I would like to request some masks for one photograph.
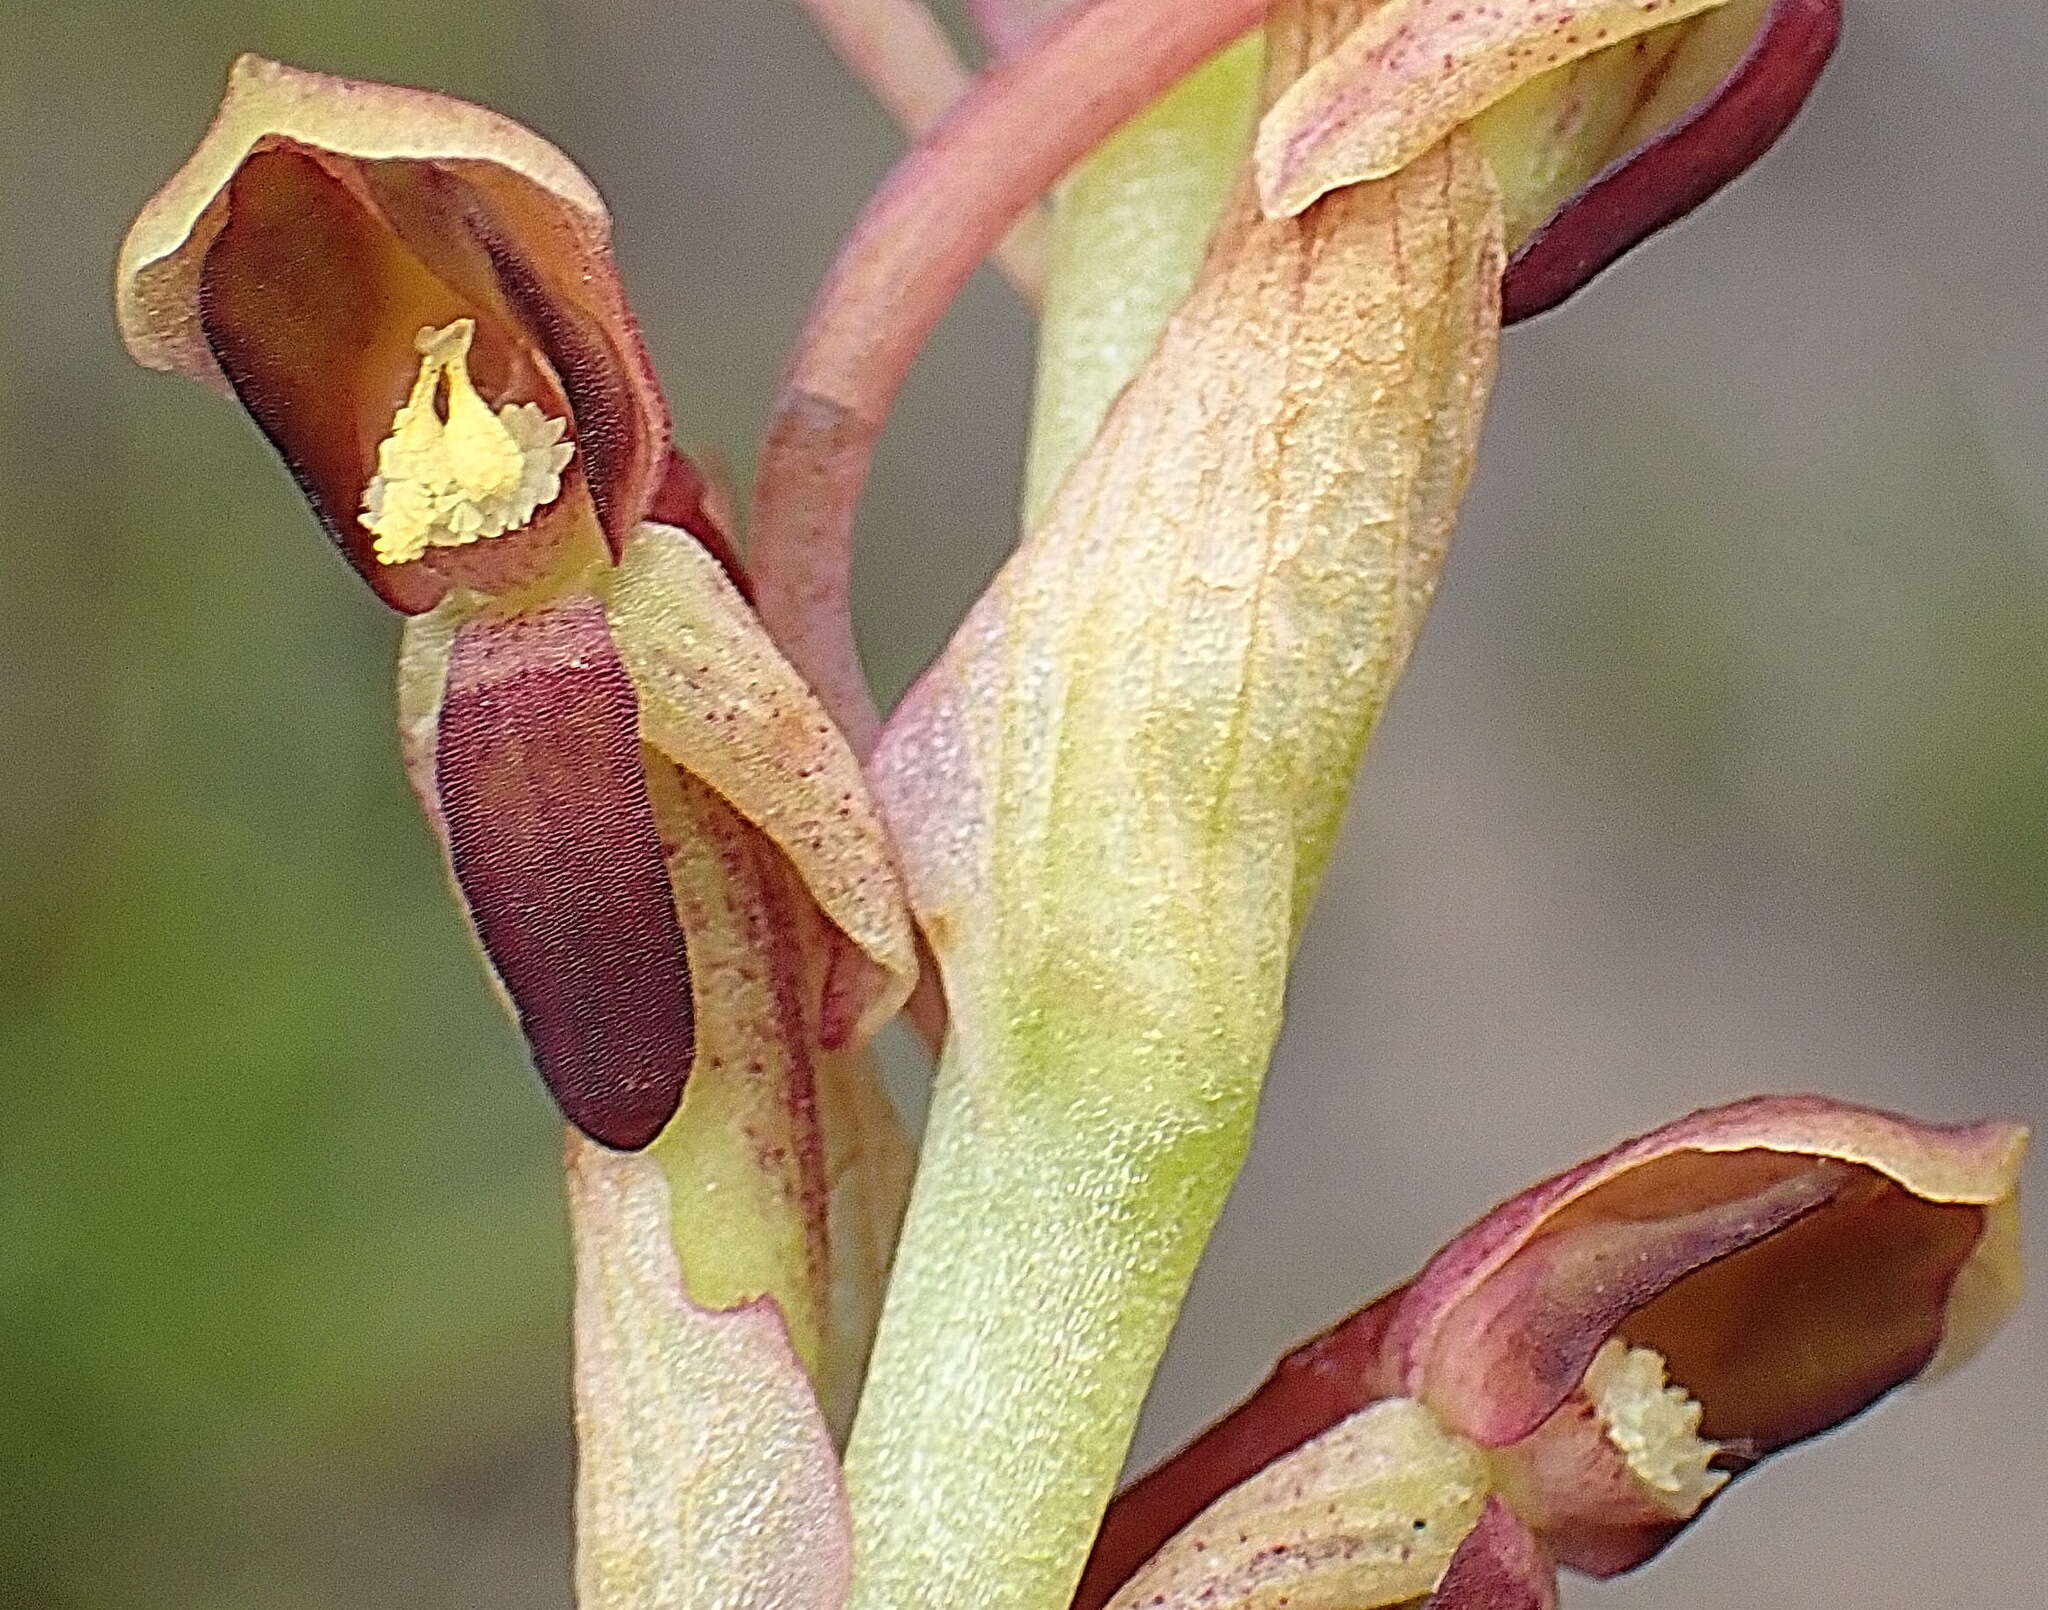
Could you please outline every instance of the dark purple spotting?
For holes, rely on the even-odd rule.
[[[474,618],[456,636],[437,733],[435,778],[453,869],[481,943],[512,1001],[542,1078],[568,1120],[594,1140],[624,1151],[647,1146],[676,1111],[694,1055],[694,1022],[688,957],[641,765],[636,696],[597,602],[586,595],[526,616]]]
[[[1751,166],[1782,135],[1806,101],[1838,42],[1843,0],[1775,0],[1748,49],[1716,89],[1684,117],[1610,165],[1571,198],[1514,253],[1503,278],[1503,324],[1513,324],[1556,307],[1644,239],[1686,215]]]

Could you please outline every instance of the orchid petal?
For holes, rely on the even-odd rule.
[[[568,1187],[576,1270],[575,1391],[578,1448],[576,1581],[579,1610],[841,1610],[850,1580],[851,1539],[844,1495],[827,1429],[774,1305],[766,1300],[725,1312],[707,1311],[686,1296],[671,1234],[667,1187],[654,1161],[606,1152],[570,1136]]]
[[[1524,1255],[1546,1256],[1545,1241],[1600,1224],[1657,1235],[1657,1219],[1738,1204],[1767,1185],[1822,1164],[1851,1169],[1852,1178],[1822,1210],[1800,1213],[1780,1235],[1761,1218],[1751,1251],[1728,1255],[1654,1296],[1626,1321],[1626,1334],[1663,1352],[1675,1375],[1709,1408],[1704,1434],[1766,1451],[1834,1424],[1929,1363],[1949,1321],[1949,1297],[1984,1233],[1987,1209],[2012,1197],[2025,1130],[2003,1120],[1956,1126],[1926,1124],[1817,1097],[1764,1097],[1684,1118],[1522,1193],[1453,1241],[1415,1281],[1387,1335],[1391,1364],[1409,1390],[1421,1390],[1456,1423],[1488,1443],[1516,1436],[1549,1391],[1496,1404],[1462,1365],[1450,1374],[1450,1334],[1471,1335],[1459,1312]],[[1612,1330],[1604,1304],[1586,1309],[1585,1328]]]
[[[831,972],[823,1044],[833,1048],[866,1040],[898,1010],[918,975],[913,931],[891,849],[853,755],[815,697],[775,648],[715,558],[684,533],[651,524],[641,528],[606,581],[610,626],[639,695],[642,737],[677,767],[703,781],[779,848],[848,950]]]
[[[1552,184],[1525,202],[1527,227],[1509,229],[1514,250],[1503,284],[1503,321],[1511,324],[1554,307],[1643,239],[1685,215],[1753,164],[1778,139],[1804,104],[1832,53],[1840,30],[1842,0],[1739,0],[1723,9],[1589,58],[1550,76],[1582,79],[1557,87],[1560,102],[1582,106],[1599,98],[1635,110],[1621,129],[1605,142],[1582,138],[1563,160],[1552,154]],[[1541,79],[1478,119],[1474,132],[1499,164],[1508,117],[1531,115],[1515,103],[1547,92]],[[1607,66],[1621,49],[1638,52],[1633,62]],[[1611,80],[1618,74],[1628,79],[1626,95]]]
[[[890,848],[851,752],[816,700],[774,648],[718,558],[684,531],[646,524],[603,580],[612,630],[636,689],[654,802],[684,927],[691,939],[700,1040],[698,1080],[658,1150],[678,1189],[679,1243],[693,1294],[721,1305],[765,1290],[776,1294],[838,1430],[851,1420],[908,1186],[912,1155],[865,1046],[905,1001],[920,971],[908,910]]]
[[[629,645],[620,664],[637,680],[639,787],[650,808],[670,899],[688,942],[697,1052],[687,1091],[654,1151],[676,1191],[676,1241],[693,1298],[715,1308],[773,1295],[838,1429],[850,1420],[909,1183],[913,1155],[864,1043],[903,998],[917,964],[896,876],[857,770],[821,712],[765,640],[719,559],[683,531],[649,524],[631,542],[623,569],[604,575],[610,641]],[[401,746],[432,820],[447,837],[431,765],[449,654],[474,606],[449,605],[408,622],[399,680]],[[681,512],[702,511],[702,484],[682,461],[664,496]]]
[[[1850,1180],[1846,1168],[1767,1154],[1724,1186],[1726,1198],[1681,1212],[1675,1180],[1655,1182],[1671,1209],[1652,1218],[1596,1218],[1544,1234],[1447,1313],[1428,1338],[1430,1401],[1451,1407],[1461,1430],[1488,1447],[1500,1447],[1528,1436],[1564,1402],[1605,1340],[1629,1317],[1680,1282],[1839,1201]]]
[[[1248,1401],[1201,1434],[1197,1439],[1120,1493],[1107,1511],[1074,1602],[1074,1610],[1098,1610],[1164,1542],[1218,1498],[1282,1456],[1391,1392],[1382,1377],[1384,1331],[1402,1294],[1398,1289],[1290,1353]]]
[[[1446,1432],[1425,1407],[1409,1399],[1393,1399],[1349,1417],[1226,1494],[1168,1542],[1111,1601],[1112,1610],[1254,1610],[1284,1605],[1293,1610],[1377,1610],[1421,1600],[1438,1584],[1487,1506],[1489,1479],[1483,1459],[1470,1444]],[[1460,1609],[1507,1610],[1510,1602],[1475,1598],[1450,1601]]]
[[[1436,1589],[1421,1610],[1556,1610],[1558,1598],[1555,1568],[1532,1531],[1498,1495],[1488,1498],[1477,1523],[1460,1544]]]
[[[1451,1430],[1488,1446],[1503,1494],[1562,1562],[1601,1576],[1642,1562],[1676,1534],[1724,1478],[1711,1472],[1688,1492],[1649,1486],[1610,1437],[1580,1375],[1610,1336],[1669,1373],[1680,1427],[1697,1425],[1692,1457],[1734,1470],[1850,1417],[1907,1380],[1927,1379],[1967,1357],[2012,1309],[2018,1294],[2016,1179],[2027,1131],[2008,1121],[1934,1125],[1819,1097],[1763,1097],[1690,1115],[1520,1193],[1456,1238],[1418,1276],[1293,1354],[1252,1397],[1112,1505],[1080,1608],[1092,1610],[1119,1575],[1194,1507],[1371,1401],[1407,1394],[1428,1402]]]
[[[451,581],[493,592],[514,591],[556,568],[594,528],[615,548],[644,515],[667,466],[668,416],[611,258],[609,220],[595,191],[562,153],[504,117],[440,94],[328,77],[246,55],[235,63],[220,110],[192,158],[143,209],[122,248],[116,292],[122,331],[138,362],[192,376],[241,397],[287,462],[345,555],[390,604],[411,613],[431,606]],[[459,317],[476,321],[479,381],[562,422],[574,447],[561,498],[536,514],[531,530],[388,565],[371,558],[361,516],[378,449],[418,364],[413,338]]]
[[[1379,6],[1278,101],[1262,123],[1253,158],[1262,202],[1270,216],[1295,216],[1330,191],[1395,172],[1457,128],[1539,75],[1653,28],[1684,20],[1728,0],[1391,0]]]
[[[692,1299],[722,1309],[771,1293],[839,1434],[850,1422],[872,1336],[879,1295],[908,1188],[913,1154],[863,1047],[835,1053],[823,1049],[827,969],[841,944],[779,848],[707,784],[662,759],[650,759],[649,786],[682,925],[690,940],[698,1032],[696,1064],[681,1108],[652,1151],[668,1175],[675,1208],[675,1241]]]
[[[607,1145],[630,1149],[647,1145],[675,1111],[695,1052],[689,962],[640,762],[637,702],[596,600],[570,598],[534,616],[474,617],[455,634],[435,740],[434,787],[452,870],[491,966],[511,999],[543,1079],[571,1122]]]

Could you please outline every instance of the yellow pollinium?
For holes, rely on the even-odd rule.
[[[561,493],[561,474],[574,454],[574,445],[562,440],[566,426],[531,402],[503,405],[493,412],[476,391],[466,362],[476,325],[465,317],[446,326],[420,330],[415,343],[422,356],[418,375],[378,449],[377,471],[365,491],[361,524],[375,536],[374,555],[383,564],[409,563],[433,547],[455,547],[520,529]]]

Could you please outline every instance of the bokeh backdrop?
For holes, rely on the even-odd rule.
[[[35,1610],[559,1610],[568,1603],[564,1251],[551,1114],[480,981],[394,761],[386,687],[395,627],[328,551],[277,465],[233,408],[124,362],[109,322],[109,265],[131,212],[192,146],[237,49],[486,99],[564,143],[612,199],[628,278],[688,439],[745,471],[782,353],[839,232],[898,144],[788,0],[12,0],[0,17],[0,1314],[0,1603]],[[2048,18],[2036,0],[1852,0],[1848,43],[1797,132],[1761,171],[1558,315],[1510,336],[1486,457],[1434,624],[1369,760],[1340,858],[1305,944],[1259,1143],[1182,1324],[1140,1443],[1154,1454],[1248,1387],[1283,1346],[1375,1292],[1508,1189],[1690,1105],[1763,1088],[1813,1088],[1936,1114],[2043,1113],[2048,865]],[[2034,1302],[1971,1372],[1765,1469],[1652,1570],[1574,1602],[1662,1610],[2038,1604],[2048,1568],[2048,1310]],[[978,282],[918,370],[869,502],[860,608],[874,666],[896,687],[932,652],[1009,542],[1029,370],[1028,323],[1000,283]]]

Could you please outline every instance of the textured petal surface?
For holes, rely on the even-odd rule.
[[[1452,1407],[1457,1424],[1490,1447],[1521,1440],[1552,1414],[1582,1377],[1599,1347],[1625,1320],[1681,1282],[1840,1200],[1853,1181],[1850,1169],[1767,1153],[1733,1154],[1711,1182],[1699,1170],[1645,1165],[1656,1179],[1640,1181],[1631,1206],[1645,1213],[1589,1216],[1540,1236],[1445,1315],[1430,1336],[1431,1359],[1424,1370],[1433,1402]]]
[[[1973,1225],[1971,1242],[1982,1229],[1985,1208],[2012,1196],[2026,1131],[2007,1121],[1939,1126],[1817,1097],[1762,1097],[1690,1115],[1530,1189],[1490,1213],[1446,1247],[1415,1282],[1389,1334],[1389,1346],[1408,1387],[1415,1388],[1437,1368],[1437,1337],[1455,1309],[1538,1239],[1590,1223],[1647,1221],[1734,1200],[1755,1191],[1761,1174],[1826,1161],[1856,1166],[1923,1206],[1929,1228],[1948,1222],[1934,1211],[1949,1205],[1963,1209]],[[1492,1441],[1529,1412],[1523,1404],[1494,1422],[1478,1409],[1478,1424]],[[1822,1236],[1832,1221],[1817,1214],[1807,1233]]]
[[[1383,1336],[1401,1292],[1397,1289],[1289,1354],[1248,1400],[1150,1473],[1127,1487],[1109,1507],[1075,1601],[1076,1610],[1097,1610],[1164,1542],[1211,1503],[1271,1462],[1389,1393],[1384,1377]]]
[[[612,631],[639,695],[642,736],[673,764],[709,786],[780,851],[848,950],[831,970],[821,1034],[828,1048],[865,1039],[898,1009],[916,978],[917,962],[909,916],[891,850],[852,753],[816,698],[778,652],[716,558],[683,532],[647,524],[637,533],[605,584]]]
[[[570,1136],[568,1188],[576,1272],[574,1377],[578,1444],[576,1577],[578,1610],[839,1610],[850,1576],[849,1521],[829,1435],[775,1306],[766,1301],[722,1313],[701,1308],[686,1297],[671,1235],[667,1186],[654,1161],[607,1152]]]
[[[1491,1446],[1494,1477],[1558,1559],[1601,1576],[1641,1563],[1672,1537],[1699,1501],[1675,1507],[1629,1476],[1579,1385],[1588,1360],[1610,1334],[1661,1355],[1672,1381],[1702,1408],[1698,1434],[1722,1446],[1716,1466],[1739,1470],[1781,1446],[1837,1424],[1904,1382],[1951,1366],[1981,1344],[2018,1299],[2016,1180],[2027,1131],[2010,1121],[1934,1125],[1819,1097],[1763,1097],[1693,1114],[1529,1189],[1454,1239],[1418,1277],[1290,1355],[1252,1398],[1138,1483],[1111,1510],[1082,1603],[1089,1610],[1190,1510],[1373,1399],[1416,1393],[1460,1433]]]
[[[832,1052],[823,1047],[827,969],[842,950],[838,938],[777,846],[704,782],[650,756],[649,785],[680,917],[689,938],[698,1031],[696,1063],[682,1109],[654,1148],[674,1195],[676,1240],[691,1294],[700,1303],[722,1308],[773,1293],[837,1431],[849,1425],[872,1334],[880,1290],[908,1187],[913,1155],[863,1046]]]
[[[595,517],[614,549],[645,514],[667,468],[668,415],[618,279],[604,207],[584,176],[556,148],[501,116],[441,94],[336,78],[246,56],[235,63],[220,110],[192,159],[143,209],[121,250],[116,296],[123,335],[137,360],[233,390],[249,404],[351,559],[397,608],[420,610],[440,595],[434,576],[498,592],[524,585],[546,571],[573,529]],[[563,504],[536,523],[542,541],[504,540],[437,552],[430,561],[386,568],[363,563],[356,521],[375,452],[416,364],[412,336],[461,315],[478,321],[478,378],[496,401],[529,401],[568,423],[577,451]]]
[[[586,595],[528,617],[475,616],[455,636],[436,730],[435,792],[454,874],[486,954],[513,1004],[543,1078],[571,1122],[616,1148],[646,1146],[676,1109],[694,1054],[691,978],[664,855],[641,769],[636,700],[596,601]]]
[[[227,189],[198,290],[201,329],[237,396],[285,462],[344,557],[387,602],[410,613],[431,605],[457,579],[495,590],[538,580],[594,525],[584,475],[572,459],[565,489],[526,530],[399,564],[380,563],[361,515],[382,440],[419,367],[418,332],[469,317],[477,331],[470,362],[487,395],[533,401],[550,419],[566,419],[572,410],[553,371],[507,311],[457,291],[430,270],[365,201],[306,148],[271,143],[242,163]]]

